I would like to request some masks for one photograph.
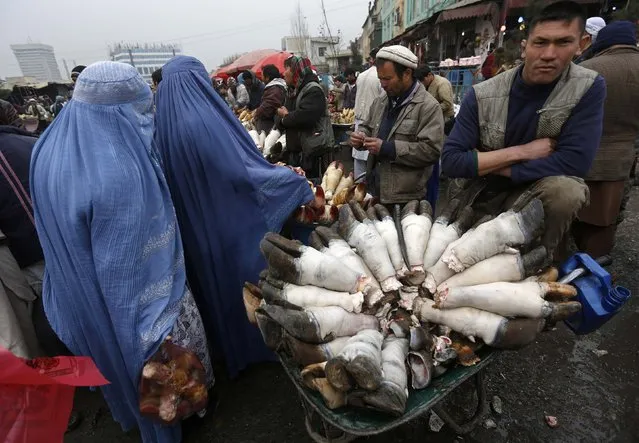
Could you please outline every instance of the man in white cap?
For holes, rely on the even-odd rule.
[[[581,53],[575,61],[576,63],[580,63],[590,58],[591,47],[595,42],[598,35],[599,31],[605,27],[606,23],[604,19],[600,17],[591,17],[587,19],[585,26],[585,31],[581,40],[580,45]]]
[[[380,49],[377,54],[376,63],[378,77],[386,94],[374,100],[368,117],[351,136],[351,145],[357,149],[367,150],[370,154],[367,163],[367,181],[369,189],[374,196],[378,197],[382,204],[403,204],[416,199],[423,199],[426,195],[426,187],[435,163],[438,162],[443,143],[444,133],[443,116],[439,104],[414,77],[419,60],[408,48],[396,45]]]

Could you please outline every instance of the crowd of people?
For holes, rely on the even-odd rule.
[[[0,226],[17,266],[3,268],[32,283],[15,300],[12,279],[2,277],[7,298],[23,307],[5,311],[13,319],[2,323],[2,345],[23,358],[68,353],[91,356],[110,384],[101,389],[114,417],[126,429],[138,427],[145,442],[179,441],[180,426],[163,426],[141,416],[138,395],[141,368],[167,337],[182,347],[192,350],[210,370],[208,354],[225,364],[231,377],[252,363],[272,358],[258,332],[246,319],[241,292],[244,281],[256,281],[265,265],[258,244],[267,231],[279,231],[294,209],[314,199],[306,180],[291,170],[269,164],[258,151],[242,126],[213,88],[204,66],[192,57],[178,56],[164,66],[155,96],[133,66],[103,61],[89,66],[79,75],[72,99],[39,140],[20,128],[14,114],[2,115],[3,193]],[[51,334],[39,334],[28,314],[34,301],[41,300]],[[49,353],[35,345],[53,339],[62,342]]]
[[[36,96],[38,95],[27,96],[22,104],[3,101],[2,106],[11,106],[17,115],[22,115],[26,117],[22,125],[34,134],[39,135],[43,133],[49,125],[60,113],[71,97],[73,90],[71,89],[67,95],[57,95],[53,101],[48,95]],[[71,74],[72,83],[74,84],[80,74],[86,66],[80,65],[73,68]],[[35,121],[35,126],[29,124],[30,119]]]
[[[296,208],[314,199],[305,177],[266,161],[232,111],[241,108],[255,110],[255,125],[266,132],[276,129],[286,135],[285,163],[312,171],[319,152],[332,142],[328,98],[308,58],[293,56],[285,62],[282,74],[274,65],[264,67],[261,81],[251,70],[223,83],[212,83],[203,65],[195,58],[179,55],[153,74],[153,86],[147,85],[133,66],[112,62],[97,62],[77,72],[72,100],[51,103],[54,120],[39,138],[25,131],[13,105],[0,102],[0,248],[0,344],[22,358],[66,354],[90,356],[110,383],[101,389],[115,419],[126,429],[138,427],[144,442],[174,442],[180,439],[180,425],[164,426],[140,415],[138,385],[142,368],[166,339],[194,352],[208,372],[207,386],[215,385],[211,361],[222,361],[232,378],[252,363],[272,359],[257,329],[248,324],[241,294],[244,281],[257,282],[265,264],[258,245],[266,232],[278,232]],[[539,197],[545,209],[545,230],[540,241],[555,262],[564,258],[566,240],[572,235],[580,249],[596,257],[610,253],[635,157],[633,144],[639,133],[639,54],[634,23],[619,21],[594,29],[574,1],[561,1],[546,7],[530,24],[523,48],[523,64],[472,86],[455,118],[450,83],[423,66],[409,49],[395,44],[372,52],[368,68],[358,75],[348,68],[332,90],[335,104],[355,110],[355,128],[350,136],[356,176],[366,182],[370,193],[384,205],[404,204],[415,199],[437,200],[440,161],[443,174],[450,179],[449,194],[479,212],[495,215]]]

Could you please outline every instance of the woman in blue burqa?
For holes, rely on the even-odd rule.
[[[132,66],[112,62],[100,62],[87,67],[77,80],[73,98],[38,142],[32,156],[30,179],[37,229],[45,256],[46,270],[43,285],[43,300],[46,314],[55,332],[75,355],[90,356],[111,384],[101,388],[115,420],[126,430],[139,426],[143,442],[177,443],[181,438],[180,425],[162,426],[140,416],[138,386],[143,365],[158,349],[167,336],[175,343],[195,352],[207,369],[209,386],[213,382],[203,325],[192,296],[187,289],[182,244],[168,187],[164,178],[153,142],[153,96],[149,87]]]
[[[175,205],[184,243],[187,268],[190,284],[201,311],[210,340],[214,343],[213,357],[224,359],[230,376],[234,376],[249,364],[272,358],[272,354],[266,349],[258,329],[248,322],[242,298],[242,288],[245,281],[256,283],[266,265],[259,248],[260,241],[267,231],[280,232],[285,221],[297,207],[313,200],[313,194],[305,179],[287,168],[269,164],[255,146],[247,132],[212,87],[207,72],[201,62],[192,57],[176,56],[163,67],[163,78],[157,94],[156,140]]]

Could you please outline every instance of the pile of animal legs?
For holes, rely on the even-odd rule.
[[[434,221],[432,207],[425,201],[412,201],[403,207],[369,206],[366,211],[355,199],[340,206],[338,221],[331,227],[318,227],[311,235],[307,246],[272,233],[267,234],[260,245],[268,265],[257,285],[245,284],[244,299],[249,320],[258,325],[266,343],[271,349],[286,355],[302,369],[302,379],[306,387],[320,393],[329,408],[352,406],[369,408],[396,415],[404,413],[410,389],[423,389],[454,364],[470,366],[480,361],[476,352],[483,344],[508,350],[528,345],[546,325],[569,317],[581,309],[580,303],[571,300],[577,293],[572,286],[556,283],[556,271],[539,275],[546,260],[546,249],[534,246],[543,229],[544,212],[540,200],[533,200],[518,211],[511,210],[494,217],[477,217],[469,207],[461,209],[454,199]]]

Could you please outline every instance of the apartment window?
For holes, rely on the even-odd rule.
[[[318,54],[320,57],[324,57],[326,53],[326,47],[319,47],[318,50]]]
[[[140,66],[139,68],[138,66],[137,71],[140,72],[138,73],[142,75],[143,74],[143,70]]]

